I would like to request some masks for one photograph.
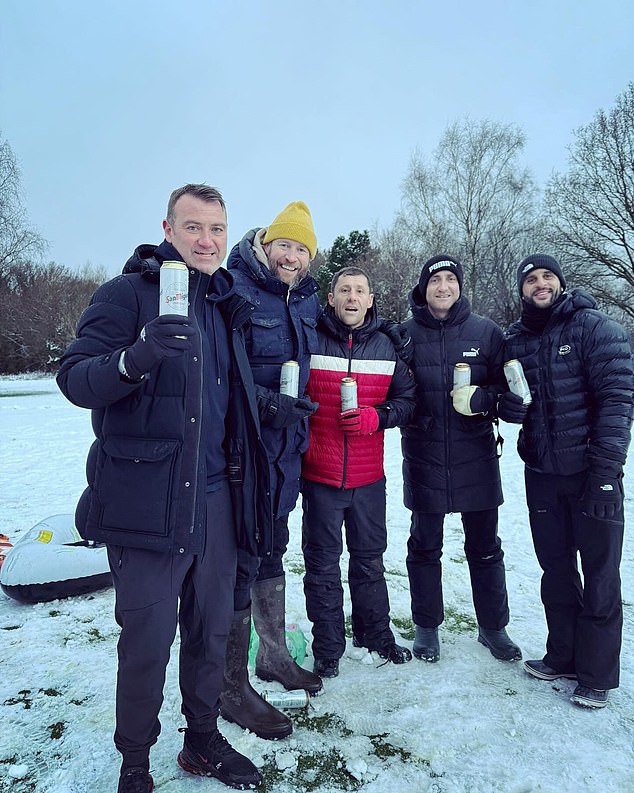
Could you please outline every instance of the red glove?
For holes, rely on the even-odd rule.
[[[353,408],[344,412],[339,415],[339,428],[346,434],[368,435],[376,431],[379,425],[379,417],[375,407],[361,407],[359,408]]]

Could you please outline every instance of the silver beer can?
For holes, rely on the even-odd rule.
[[[461,387],[468,386],[471,384],[471,368],[469,364],[460,362],[455,364],[453,376],[453,389],[456,390]]]
[[[279,692],[277,691],[265,691],[261,693],[262,698],[272,706],[278,709],[286,709],[307,708],[310,702],[310,696],[308,692],[302,689]]]
[[[160,269],[159,315],[174,314],[188,316],[188,302],[189,272],[187,267],[184,263],[176,261],[164,261]]]
[[[296,398],[299,396],[299,376],[300,370],[298,362],[291,360],[282,364],[280,376],[280,393]]]
[[[357,396],[357,383],[355,379],[350,377],[346,377],[341,380],[341,413],[358,407]]]
[[[504,365],[504,372],[510,391],[515,394],[521,396],[523,400],[523,404],[528,405],[532,404],[532,398],[529,386],[526,380],[521,362],[516,359],[508,360]]]

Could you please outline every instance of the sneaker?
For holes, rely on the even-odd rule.
[[[153,789],[153,778],[144,767],[129,767],[121,770],[117,793],[150,793]]]
[[[382,649],[376,651],[379,656],[384,659],[386,663],[390,662],[396,664],[402,664],[411,661],[412,655],[409,649],[398,645],[395,643],[385,645]]]
[[[595,689],[578,684],[570,698],[573,703],[583,707],[598,709],[606,706],[608,701],[608,691]]]
[[[228,786],[240,790],[256,788],[261,785],[263,779],[261,774],[252,762],[233,748],[217,729],[210,733],[192,733],[200,737],[195,741],[203,743],[204,747],[201,752],[199,747],[193,745],[194,740],[189,730],[184,729],[185,735],[184,746],[177,758],[178,765],[185,771],[192,774],[216,778]]]
[[[338,676],[339,672],[339,659],[321,659],[315,658],[313,672],[323,678],[333,678]]]
[[[499,629],[487,629],[479,627],[478,641],[490,650],[492,655],[498,660],[511,661],[521,660],[522,656],[521,649],[510,638],[507,633],[505,628]]]
[[[413,654],[417,659],[426,661],[430,663],[434,663],[438,661],[440,657],[440,648],[437,628],[427,628],[416,625],[416,630],[413,648]]]
[[[577,676],[575,672],[558,672],[546,664],[541,660],[526,660],[523,665],[525,671],[532,676],[539,679],[551,681],[564,678],[567,679],[576,679]]]

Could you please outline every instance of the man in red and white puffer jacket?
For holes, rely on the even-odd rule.
[[[382,558],[387,546],[385,475],[383,466],[385,429],[408,424],[415,410],[415,383],[405,363],[399,357],[389,336],[382,331],[382,321],[376,312],[368,274],[360,267],[347,267],[334,274],[327,305],[317,325],[319,351],[311,356],[307,393],[320,407],[309,419],[309,447],[303,459],[302,472],[303,519],[302,542],[305,564],[304,587],[308,618],[312,621],[314,671],[322,677],[335,677],[345,649],[345,628],[340,563],[343,546],[341,526],[345,524],[349,561],[348,579],[352,604],[353,643],[379,655],[387,661],[403,663],[412,659],[409,649],[397,645],[389,624],[389,602]],[[358,407],[341,412],[341,380],[347,376],[356,382]]]

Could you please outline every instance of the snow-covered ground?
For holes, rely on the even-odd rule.
[[[447,516],[444,561],[446,620],[441,629],[442,661],[431,666],[415,660],[403,666],[380,666],[364,651],[348,646],[339,677],[328,681],[309,711],[290,711],[296,728],[290,739],[269,743],[219,720],[227,739],[264,769],[266,792],[358,790],[368,793],[502,793],[565,792],[620,793],[634,790],[634,538],[634,462],[626,474],[626,535],[622,567],[625,618],[621,685],[603,711],[584,710],[569,703],[572,681],[540,682],[526,675],[520,665],[496,661],[477,641],[459,516]],[[113,592],[110,588],[88,596],[24,606],[0,593],[1,670],[0,791],[16,793],[114,793],[120,761],[112,742],[117,629],[113,617]],[[2,511],[0,531],[13,539],[50,514],[72,512],[84,485],[84,460],[92,437],[88,411],[73,407],[60,395],[52,379],[0,378],[0,503]],[[500,531],[504,543],[511,613],[510,635],[522,646],[525,658],[543,656],[546,628],[539,596],[539,571],[532,548],[524,499],[522,467],[515,451],[516,427],[502,425],[506,441],[502,463],[506,502],[501,510]],[[389,547],[385,557],[395,631],[411,646],[411,621],[405,559],[410,514],[402,507],[399,432],[391,429],[386,436]],[[190,777],[180,770],[175,761],[182,739],[176,728],[182,726],[174,651],[161,718],[164,729],[150,759],[157,793],[182,793],[227,790],[218,781]],[[291,517],[292,539],[286,561],[288,576],[288,622],[296,622],[309,637],[302,590],[303,563],[299,540],[300,512],[298,508]]]

